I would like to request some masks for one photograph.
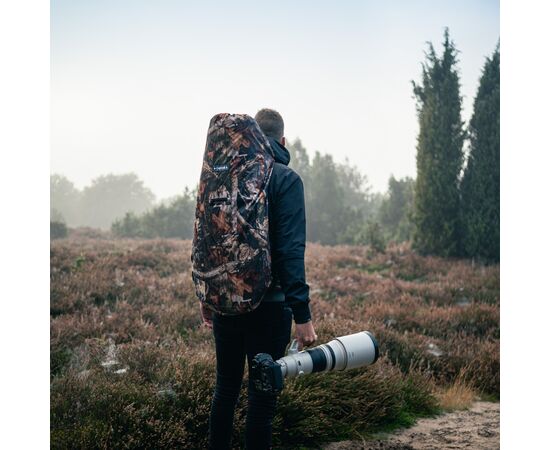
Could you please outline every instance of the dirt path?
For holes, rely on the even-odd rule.
[[[346,441],[328,444],[322,450],[350,450],[354,449],[371,450],[433,450],[456,449],[494,450],[499,448],[500,428],[500,403],[475,402],[470,410],[450,413],[429,419],[421,419],[412,427],[389,435],[387,439],[363,442],[355,441]]]

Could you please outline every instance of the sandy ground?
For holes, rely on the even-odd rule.
[[[354,449],[371,450],[428,450],[451,449],[465,449],[488,450],[499,449],[500,429],[500,403],[475,402],[469,410],[445,414],[435,418],[419,420],[413,427],[396,432],[381,440],[361,442],[357,441],[344,441],[323,446],[323,450],[350,450]]]

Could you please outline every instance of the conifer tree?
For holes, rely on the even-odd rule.
[[[430,42],[423,67],[421,84],[412,83],[417,102],[417,108],[420,130],[417,140],[417,172],[413,218],[416,226],[413,242],[415,248],[421,253],[445,256],[453,256],[459,253],[460,226],[459,197],[459,179],[463,161],[463,150],[464,132],[461,117],[461,102],[459,77],[457,69],[457,51],[446,28],[444,35],[443,52],[439,58]]]
[[[474,111],[469,126],[469,136],[470,150],[462,183],[462,218],[464,234],[463,241],[463,250],[465,255],[471,257],[479,257],[489,261],[498,261],[500,257],[500,235],[499,231],[500,223],[500,111],[500,50],[498,45],[491,58],[486,59],[474,105]]]

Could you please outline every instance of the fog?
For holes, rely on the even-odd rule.
[[[418,126],[410,81],[419,78],[427,40],[438,48],[446,25],[459,51],[464,108],[463,119],[468,121],[484,59],[492,53],[499,38],[498,1],[332,2],[278,2],[272,5],[249,2],[207,2],[53,1],[51,24],[51,172],[64,174],[81,189],[100,174],[135,172],[159,199],[181,193],[185,186],[194,187],[198,179],[209,117],[221,111],[253,114],[262,106],[279,109],[286,122],[286,136],[291,140],[300,137],[307,150],[332,154],[338,163],[347,159],[366,176],[375,191],[385,191],[390,175],[415,177],[415,149]]]

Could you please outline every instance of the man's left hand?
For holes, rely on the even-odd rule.
[[[213,328],[212,315],[212,311],[204,306],[203,303],[200,303],[200,307],[201,315],[203,322],[203,323],[206,327],[211,329]]]

